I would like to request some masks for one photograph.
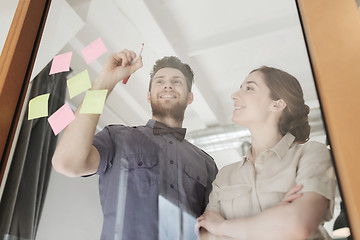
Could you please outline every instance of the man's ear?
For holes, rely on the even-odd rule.
[[[187,103],[188,105],[192,103],[194,99],[193,93],[191,92],[189,92],[188,95],[188,99]]]
[[[274,102],[272,108],[275,111],[281,111],[285,109],[287,105],[285,101],[283,99],[279,99],[275,101]]]
[[[150,91],[148,91],[147,94],[147,100],[150,104],[150,97],[151,99]]]

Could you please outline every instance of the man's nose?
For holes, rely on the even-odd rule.
[[[171,82],[165,82],[164,85],[164,89],[173,89],[173,86]]]

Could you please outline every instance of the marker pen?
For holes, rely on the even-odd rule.
[[[143,49],[144,43],[142,43],[141,47],[137,53],[136,56],[131,63],[132,64],[134,64],[142,53]],[[126,84],[129,79],[131,75],[129,75],[129,76],[125,78],[122,82],[124,84]]]

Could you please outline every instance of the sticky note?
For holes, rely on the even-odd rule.
[[[87,91],[83,102],[80,111],[81,114],[101,114],[103,110],[103,107],[105,103],[106,97],[108,91],[107,89],[105,90],[91,90]]]
[[[34,98],[29,101],[28,112],[28,120],[36,119],[37,118],[44,117],[48,116],[48,102],[50,94],[44,94]]]
[[[72,52],[68,52],[63,54],[55,56],[53,59],[49,75],[50,75],[61,72],[69,71],[70,69],[70,64],[72,56]]]
[[[67,80],[67,84],[70,98],[72,98],[81,93],[91,88],[91,83],[90,78],[88,72],[88,70],[84,70],[73,77]]]
[[[60,132],[67,126],[75,119],[75,116],[69,105],[66,103],[61,107],[54,113],[48,118],[48,121],[55,135],[55,136]]]
[[[99,38],[97,39],[84,48],[83,47],[82,53],[84,57],[87,64],[91,63],[93,61],[108,51],[104,44],[101,38]]]

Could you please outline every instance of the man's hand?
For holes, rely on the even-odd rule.
[[[143,66],[142,59],[140,55],[134,64],[131,63],[136,57],[136,53],[126,49],[118,53],[114,53],[108,57],[106,62],[103,67],[102,71],[99,76],[94,82],[93,89],[108,89],[110,93],[115,86],[115,85],[122,80],[130,75]]]

